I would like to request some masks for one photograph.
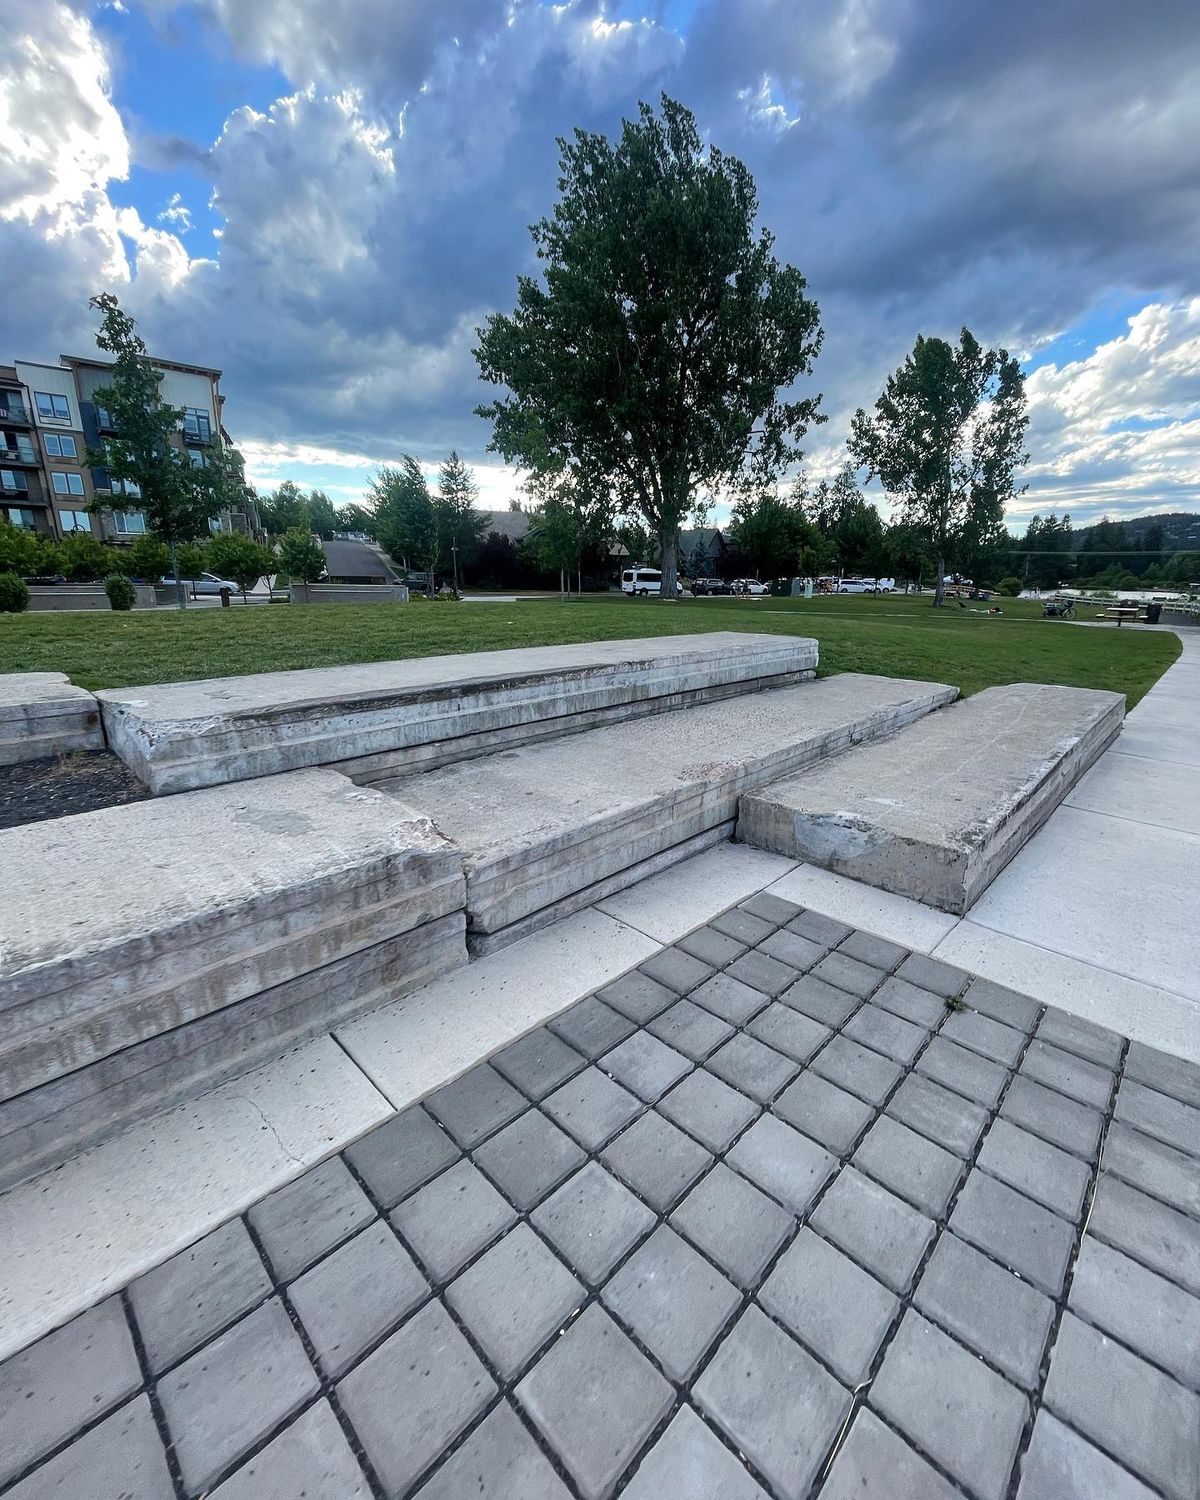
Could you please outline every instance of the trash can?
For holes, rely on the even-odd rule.
[[[1155,602],[1147,603],[1146,610],[1146,623],[1151,624],[1155,624],[1159,623],[1162,607],[1161,603]]]
[[[219,593],[222,607],[228,609],[231,605],[231,595],[232,591],[227,587],[223,587],[219,589]]]

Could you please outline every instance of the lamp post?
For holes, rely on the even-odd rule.
[[[452,553],[453,569],[454,591],[457,594],[459,590],[457,564],[457,543],[455,539],[452,539]]]

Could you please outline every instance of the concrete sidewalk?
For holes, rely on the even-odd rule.
[[[1200,1059],[1200,932],[1197,921],[1200,862],[1200,637],[1182,631],[1183,654],[1128,716],[1122,734],[1025,849],[1012,861],[965,918],[950,929],[932,951],[939,957],[1178,1054]]]

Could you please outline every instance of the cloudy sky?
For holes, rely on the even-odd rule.
[[[558,136],[576,124],[613,133],[639,100],[667,91],[693,107],[705,136],[751,165],[779,252],[807,275],[827,332],[813,380],[831,420],[812,435],[808,463],[817,474],[836,468],[853,408],[868,403],[919,332],[954,337],[962,324],[1026,358],[1031,406],[1029,488],[1008,519],[1067,506],[1076,520],[1200,506],[1200,26],[1193,0],[642,0],[566,0],[112,0],[105,4],[11,4],[0,59],[0,264],[4,269],[0,357],[48,358],[92,348],[91,292],[116,289],[158,352],[223,368],[229,425],[257,482],[322,484],[336,501],[358,498],[372,467],[410,450],[431,467],[453,446],[475,465],[486,503],[504,505],[517,481],[487,454],[488,427],[471,412],[483,395],[471,354],[475,327],[490,310],[512,307],[516,274],[531,267],[527,225],[552,204]]]

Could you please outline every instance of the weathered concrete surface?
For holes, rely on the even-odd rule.
[[[956,689],[941,685],[844,673],[832,678],[598,729],[573,737],[380,783],[382,788],[424,812],[463,852],[467,878],[468,934],[473,951],[483,951],[633,882],[731,832],[740,794],[877,735],[888,732],[954,698]]]
[[[704,700],[802,680],[816,672],[817,644],[811,639],[736,632],[485,652],[105,691],[98,695],[110,745],[155,793],[183,790],[314,765],[333,765],[362,782],[495,751],[501,748]]]
[[[988,689],[875,744],[857,750],[828,765],[764,788],[742,798],[737,830],[739,839],[954,913],[964,913],[1048,817],[1064,796],[1120,731],[1125,706],[1122,695],[1067,687],[1020,684]]]
[[[20,827],[0,833],[0,867],[23,872],[0,911],[0,1182],[22,1175],[69,1144],[76,1145],[368,1007],[465,960],[462,868],[458,853],[413,809],[329,771],[315,770]]]
[[[104,741],[99,708],[92,694],[70,683],[64,673],[19,673],[0,676],[0,766],[74,750],[95,750],[104,748]]]
[[[290,598],[292,603],[303,604],[350,604],[409,603],[409,588],[401,584],[354,585],[330,583],[294,584],[290,585]]]
[[[111,604],[103,586],[78,585],[74,586],[55,585],[51,586],[34,586],[30,588],[29,608],[31,612],[44,611],[75,611],[88,610],[111,611]],[[134,608],[138,609],[155,607],[156,603],[155,589],[149,585],[134,585],[135,597]]]

